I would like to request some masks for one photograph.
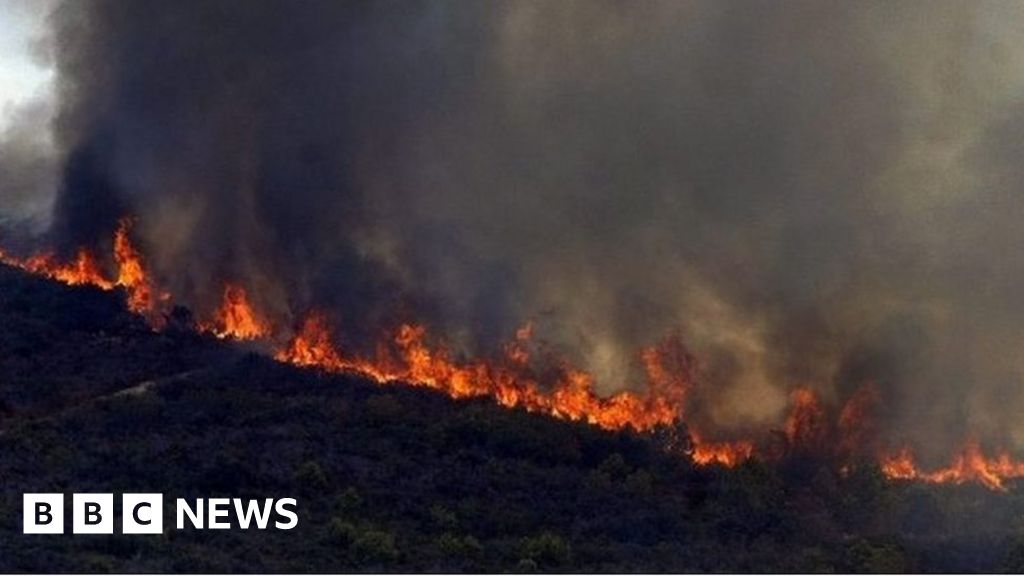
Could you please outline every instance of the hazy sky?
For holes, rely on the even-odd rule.
[[[52,77],[52,70],[46,66],[41,54],[33,46],[44,32],[46,16],[52,7],[51,0],[0,0],[0,129],[5,127],[13,109],[33,96],[45,91]]]

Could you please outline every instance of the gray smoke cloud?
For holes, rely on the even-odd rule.
[[[0,35],[0,226],[17,232],[4,239],[7,245],[18,238],[45,230],[55,193],[60,160],[51,140],[47,127],[53,116],[55,104],[48,96],[46,88],[47,69],[51,60],[45,39],[45,17],[54,7],[52,0],[9,0],[0,5],[0,19],[3,23],[3,31]]]
[[[0,212],[0,223],[18,228],[26,226],[37,231],[46,226],[58,180],[57,175],[59,160],[45,128],[52,115],[52,102],[43,96],[21,104],[10,110],[6,125],[0,132]]]
[[[53,235],[64,243],[98,242],[125,210],[137,215],[144,244],[163,285],[197,309],[214,306],[224,280],[242,280],[278,318],[289,319],[314,305],[330,310],[353,346],[409,315],[424,320],[464,352],[486,352],[529,319],[543,340],[594,372],[604,393],[635,383],[635,354],[677,328],[705,367],[694,418],[726,434],[779,425],[793,386],[812,386],[836,404],[868,380],[883,389],[885,433],[893,444],[909,442],[936,459],[971,432],[985,442],[1024,448],[1024,427],[1015,416],[1023,406],[1024,284],[1024,197],[1019,194],[1024,50],[1015,36],[1024,8],[1014,4],[978,2],[405,2],[115,2],[67,1],[53,16],[60,89],[55,137],[65,158],[53,221]]]

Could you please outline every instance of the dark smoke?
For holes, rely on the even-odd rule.
[[[329,308],[354,344],[407,316],[425,320],[465,351],[487,351],[531,318],[544,339],[596,373],[605,392],[628,384],[635,352],[678,327],[706,368],[698,418],[724,431],[778,424],[791,386],[811,385],[837,403],[866,381],[884,390],[887,437],[940,453],[972,431],[985,441],[1022,447],[1024,431],[1014,416],[1022,405],[1024,325],[1024,240],[1020,129],[1021,52],[1011,42],[1019,6],[976,2],[444,2],[170,2],[76,1],[61,6],[54,18],[61,105],[56,126],[58,147],[67,157],[52,232],[69,244],[112,227],[122,208],[136,215],[148,253],[164,286],[197,308],[213,306],[223,280],[242,279],[279,318],[291,318],[313,305]]]

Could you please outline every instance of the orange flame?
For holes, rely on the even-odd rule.
[[[842,457],[847,460],[867,454],[874,454],[876,450],[876,426],[872,417],[877,407],[881,405],[882,399],[878,388],[872,381],[859,387],[843,406],[840,412],[838,421],[839,441],[839,450]]]
[[[896,453],[882,456],[880,464],[883,472],[892,479],[917,480],[933,483],[947,483],[962,484],[968,482],[977,482],[993,490],[1006,491],[1005,482],[1010,479],[1024,477],[1024,462],[1014,460],[1005,450],[992,458],[986,456],[977,442],[969,439],[962,449],[948,466],[932,471],[922,471],[916,464],[912,453],[906,446]]]
[[[698,434],[692,433],[693,448],[691,457],[696,464],[701,465],[717,464],[727,467],[734,467],[752,458],[754,450],[753,442],[745,440],[726,442],[705,442],[700,439]]]
[[[904,447],[894,454],[883,454],[880,458],[879,464],[884,474],[890,478],[907,480],[919,478],[920,473],[917,467],[913,456],[909,448]]]
[[[639,357],[648,385],[642,393],[622,392],[603,398],[594,391],[594,377],[561,359],[553,373],[541,380],[531,368],[532,325],[525,325],[504,348],[504,356],[499,359],[459,361],[444,344],[432,344],[424,325],[404,324],[378,345],[372,358],[344,354],[337,348],[325,316],[313,313],[304,320],[295,336],[274,357],[280,361],[335,372],[352,371],[382,384],[398,382],[440,390],[453,398],[490,396],[499,404],[615,430],[629,427],[642,432],[682,420],[687,395],[692,389],[696,363],[675,335],[655,346],[642,350]],[[113,260],[117,267],[116,279],[110,279],[93,253],[81,248],[70,262],[60,262],[53,253],[44,252],[22,259],[0,252],[0,262],[70,285],[91,285],[106,290],[125,288],[129,308],[159,326],[162,316],[157,313],[170,295],[156,291],[143,257],[130,238],[132,219],[124,218],[115,231]],[[792,407],[782,431],[789,448],[838,457],[845,467],[855,455],[875,453],[875,430],[870,414],[882,402],[877,388],[870,384],[860,389],[843,405],[835,422],[830,421],[824,407],[810,388],[796,388],[792,393]],[[881,469],[888,478],[958,484],[974,481],[994,490],[1005,490],[1008,479],[1024,478],[1024,461],[1015,460],[1005,450],[990,458],[975,441],[967,441],[948,466],[930,471],[920,469],[909,447],[877,456]],[[199,326],[223,338],[243,340],[274,337],[272,324],[252,306],[246,290],[230,283],[224,287],[222,304],[211,321]],[[696,464],[734,466],[753,457],[757,446],[751,440],[709,441],[691,428],[691,457]]]
[[[96,257],[88,249],[79,248],[73,261],[66,263],[59,262],[52,252],[42,252],[23,259],[17,258],[0,251],[0,262],[20,269],[70,285],[91,285],[107,291],[121,286],[126,290],[128,306],[130,310],[147,316],[151,323],[159,325],[162,318],[155,314],[157,300],[164,301],[169,298],[169,294],[161,293],[158,299],[154,297],[152,284],[147,273],[142,255],[132,243],[129,234],[132,224],[131,218],[125,218],[120,221],[114,236],[114,260],[118,267],[117,279],[111,280],[105,275]]]
[[[425,326],[405,324],[398,328],[389,344],[380,346],[374,359],[343,356],[334,345],[329,326],[322,314],[311,314],[303,323],[297,334],[275,357],[279,360],[301,366],[313,366],[330,371],[350,371],[359,373],[381,383],[403,382],[439,390],[454,398],[492,396],[500,405],[544,413],[563,419],[588,422],[607,429],[620,429],[629,426],[639,431],[649,430],[659,425],[671,424],[681,416],[681,401],[687,384],[680,375],[673,380],[660,373],[655,373],[660,381],[652,381],[646,394],[640,395],[630,392],[620,392],[609,397],[600,397],[594,392],[592,376],[565,364],[554,383],[546,387],[530,374],[525,365],[528,356],[525,345],[530,336],[530,329],[519,330],[516,341],[506,346],[506,362],[487,363],[483,361],[457,362],[445,346],[428,346]]]
[[[398,382],[440,390],[455,398],[490,396],[501,406],[518,407],[568,420],[583,421],[611,430],[631,427],[638,431],[648,431],[660,425],[669,425],[681,418],[685,395],[692,385],[690,378],[694,360],[683,348],[677,337],[669,338],[658,346],[643,350],[641,356],[648,378],[648,389],[644,396],[624,391],[602,399],[593,390],[593,378],[587,373],[564,364],[554,383],[545,388],[529,373],[527,344],[532,336],[532,327],[528,325],[517,332],[515,340],[505,345],[506,362],[490,364],[480,361],[461,364],[454,361],[446,347],[428,347],[426,330],[423,326],[406,324],[399,327],[389,345],[379,346],[375,359],[346,357],[335,347],[327,319],[315,312],[307,317],[294,337],[275,357],[279,361],[336,372],[345,371],[355,372],[382,384]],[[752,457],[755,445],[749,441],[703,442],[694,433],[692,457],[697,464],[716,464],[732,467]]]
[[[270,336],[272,331],[271,323],[257,312],[250,303],[245,289],[239,285],[228,283],[224,288],[221,307],[215,312],[212,322],[200,324],[200,329],[211,332],[219,338],[229,338],[239,340],[253,340]]]
[[[131,241],[129,234],[133,225],[133,220],[129,218],[122,218],[114,235],[114,258],[118,265],[118,276],[115,284],[125,288],[128,293],[128,308],[134,312],[142,314],[152,314],[156,309],[156,301],[152,284],[147,272],[143,258],[141,254]],[[170,296],[166,294],[160,294],[159,299],[164,302]]]
[[[828,422],[824,410],[815,393],[809,388],[801,387],[796,389],[791,393],[792,407],[790,413],[785,422],[785,436],[790,447],[805,450],[819,450],[827,443],[828,433]]]
[[[105,290],[113,289],[113,283],[105,278],[99,265],[92,253],[83,248],[78,251],[75,258],[72,262],[64,264],[57,262],[55,256],[51,253],[38,254],[19,262],[13,259],[4,259],[5,263],[11,264],[33,273],[54,279],[69,285],[93,285]]]

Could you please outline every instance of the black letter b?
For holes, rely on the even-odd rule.
[[[100,504],[93,502],[87,502],[85,506],[85,518],[84,523],[87,525],[99,525],[102,520],[100,512]]]
[[[50,504],[45,502],[37,502],[35,506],[36,525],[44,525],[48,524],[52,521],[51,508]],[[45,522],[43,519],[45,516]]]

